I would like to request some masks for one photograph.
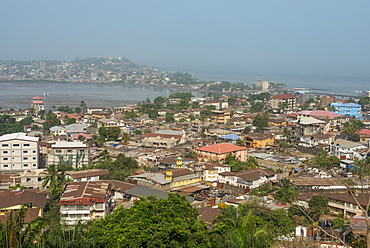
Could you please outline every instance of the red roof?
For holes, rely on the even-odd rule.
[[[31,99],[35,100],[42,100],[42,98],[37,96]]]
[[[359,134],[370,135],[370,130],[368,129],[361,129],[359,132]]]
[[[311,111],[307,110],[303,110],[305,111],[301,111],[297,113],[297,114],[313,116],[317,116],[330,117],[343,117],[340,115],[330,111],[318,110]]]
[[[272,97],[272,99],[287,99],[296,98],[296,96],[289,94],[280,94],[282,95],[277,95]]]
[[[238,151],[247,150],[247,148],[234,145],[227,143],[219,143],[221,144],[217,144],[204,147],[200,148],[197,148],[197,150],[202,151],[204,151],[212,153],[221,154]]]

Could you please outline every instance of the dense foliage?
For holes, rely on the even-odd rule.
[[[24,129],[21,123],[16,122],[16,120],[15,118],[8,115],[1,115],[0,118],[0,135],[12,133],[23,132],[24,130]]]
[[[134,204],[129,210],[122,207],[118,209],[112,214],[91,224],[86,233],[85,240],[95,239],[96,247],[193,247],[210,247],[210,242],[206,226],[203,222],[199,221],[197,217],[198,213],[187,201],[184,196],[176,194],[169,194],[168,199],[158,199],[154,197],[142,198]]]

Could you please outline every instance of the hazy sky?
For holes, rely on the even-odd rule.
[[[207,74],[217,73],[238,74],[253,73],[257,75],[276,75],[283,74],[341,76],[370,78],[370,1],[349,1],[331,0],[289,1],[237,0],[227,1],[185,0],[187,1],[167,0],[98,1],[66,0],[58,1],[0,0],[0,60],[29,60],[54,59],[71,61],[76,57],[109,56],[124,56],[136,63],[155,66],[168,71],[184,71]]]

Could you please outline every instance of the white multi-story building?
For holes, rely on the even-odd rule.
[[[267,91],[269,87],[269,83],[268,81],[256,80],[255,83],[256,88],[261,89],[263,91]]]
[[[13,133],[0,136],[0,171],[14,171],[31,170],[38,169],[39,165],[39,138],[27,136],[26,133]]]
[[[52,144],[47,156],[47,165],[63,163],[63,162],[70,163],[73,168],[81,167],[83,164],[88,165],[90,161],[90,150],[89,145],[82,142],[73,142],[59,141],[54,144]]]

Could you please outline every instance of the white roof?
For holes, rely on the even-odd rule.
[[[295,123],[293,122],[299,123],[304,125],[313,124],[322,124],[326,122],[312,117],[301,117],[297,120],[291,122]]]
[[[0,141],[12,140],[16,139],[21,140],[32,141],[36,142],[40,140],[39,139],[38,137],[33,137],[29,136],[28,137],[26,133],[12,133],[10,134],[6,134],[2,136],[0,136]]]
[[[71,142],[63,141],[59,141],[57,142],[50,147],[55,148],[85,148],[88,146],[82,142]]]
[[[56,131],[61,130],[65,130],[65,128],[63,127],[58,126],[54,126],[50,128],[50,131]]]
[[[159,134],[175,135],[183,135],[183,132],[179,131],[167,130],[159,130],[154,133]]]

